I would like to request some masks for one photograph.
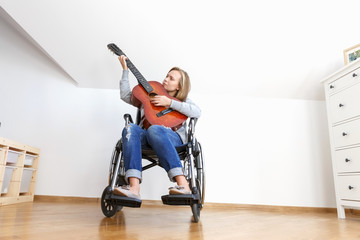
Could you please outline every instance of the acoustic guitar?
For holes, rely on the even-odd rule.
[[[170,108],[155,106],[150,102],[151,98],[157,95],[162,95],[166,96],[174,101],[180,101],[174,97],[170,96],[165,89],[162,84],[156,81],[147,81],[131,61],[127,58],[126,62],[128,67],[133,74],[136,78],[139,84],[132,89],[131,101],[136,107],[141,108],[142,105],[144,109],[145,120],[143,124],[146,129],[151,125],[162,125],[166,127],[172,128],[174,130],[181,126],[183,122],[187,120],[187,116],[177,111]],[[107,45],[108,49],[118,56],[125,55],[124,52],[113,43]]]

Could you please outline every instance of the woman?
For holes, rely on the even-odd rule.
[[[182,126],[175,131],[163,126],[153,125],[146,130],[142,128],[142,122],[140,126],[131,123],[125,126],[122,134],[125,169],[125,180],[129,185],[115,188],[114,193],[118,195],[140,199],[140,184],[142,180],[142,167],[141,148],[152,148],[156,153],[162,166],[167,172],[170,180],[178,184],[174,187],[170,188],[169,194],[191,194],[191,191],[183,173],[181,161],[176,151],[175,147],[179,146],[186,142],[186,121]],[[190,90],[190,82],[188,74],[180,68],[174,67],[168,73],[162,83],[169,95],[178,99],[180,101],[174,101],[166,96],[162,95],[157,95],[151,99],[151,103],[155,105],[174,109],[187,116],[196,118],[200,117],[201,111],[187,96]],[[127,57],[123,55],[118,57],[123,69],[122,79],[120,81],[120,96],[122,100],[129,104],[134,105],[131,101],[131,90],[128,78],[129,71],[126,62]]]

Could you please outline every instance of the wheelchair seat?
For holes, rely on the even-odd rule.
[[[185,177],[189,183],[192,193],[187,195],[165,195],[161,197],[163,204],[172,205],[190,205],[192,210],[195,222],[198,222],[200,217],[200,210],[202,209],[204,202],[205,182],[205,178],[201,145],[195,137],[195,126],[197,119],[193,118],[190,118],[187,123],[188,133],[188,142],[176,148],[179,156],[183,164],[183,169]],[[101,200],[101,206],[104,216],[111,217],[124,207],[141,207],[142,200],[138,199],[115,195],[113,192],[114,188],[119,186],[126,185],[125,176],[125,170],[122,149],[122,138],[116,144],[111,158],[109,174],[109,185],[104,189]],[[142,167],[144,171],[155,166],[161,166],[157,156],[153,149],[142,149],[142,158],[148,160],[150,163]],[[125,113],[124,117],[126,125],[133,122],[131,115]],[[136,124],[139,124],[140,112],[138,109]]]
[[[144,148],[146,149],[142,149],[142,158],[147,160],[151,162],[151,164],[144,166],[143,165],[143,170],[145,170],[157,165],[161,166],[157,158],[157,156],[154,150],[150,148]],[[186,154],[186,150],[187,144],[184,144],[175,148],[181,160],[182,160],[185,158]]]

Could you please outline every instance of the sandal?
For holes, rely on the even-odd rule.
[[[130,187],[129,185],[125,185],[123,186],[114,188],[114,194],[117,195],[126,197],[133,198],[140,200],[141,200],[141,199],[140,195],[135,194],[130,191]]]
[[[170,187],[169,190],[169,194],[172,195],[187,195],[191,194],[191,191],[185,190],[185,187],[176,185],[175,187]]]

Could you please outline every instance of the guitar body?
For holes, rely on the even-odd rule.
[[[165,89],[162,84],[156,81],[149,81],[149,83],[153,89],[153,91],[149,93],[140,85],[135,86],[132,90],[131,100],[134,105],[139,108],[142,106],[144,107],[144,111],[145,117],[150,125],[162,125],[166,127],[175,128],[180,126],[188,117],[177,111],[172,111],[161,116],[157,116],[158,113],[166,109],[165,107],[161,107],[155,106],[150,102],[152,96],[159,95],[164,95],[175,101],[179,101],[179,100],[169,95]],[[150,126],[145,124],[144,123],[144,127],[147,128]]]

